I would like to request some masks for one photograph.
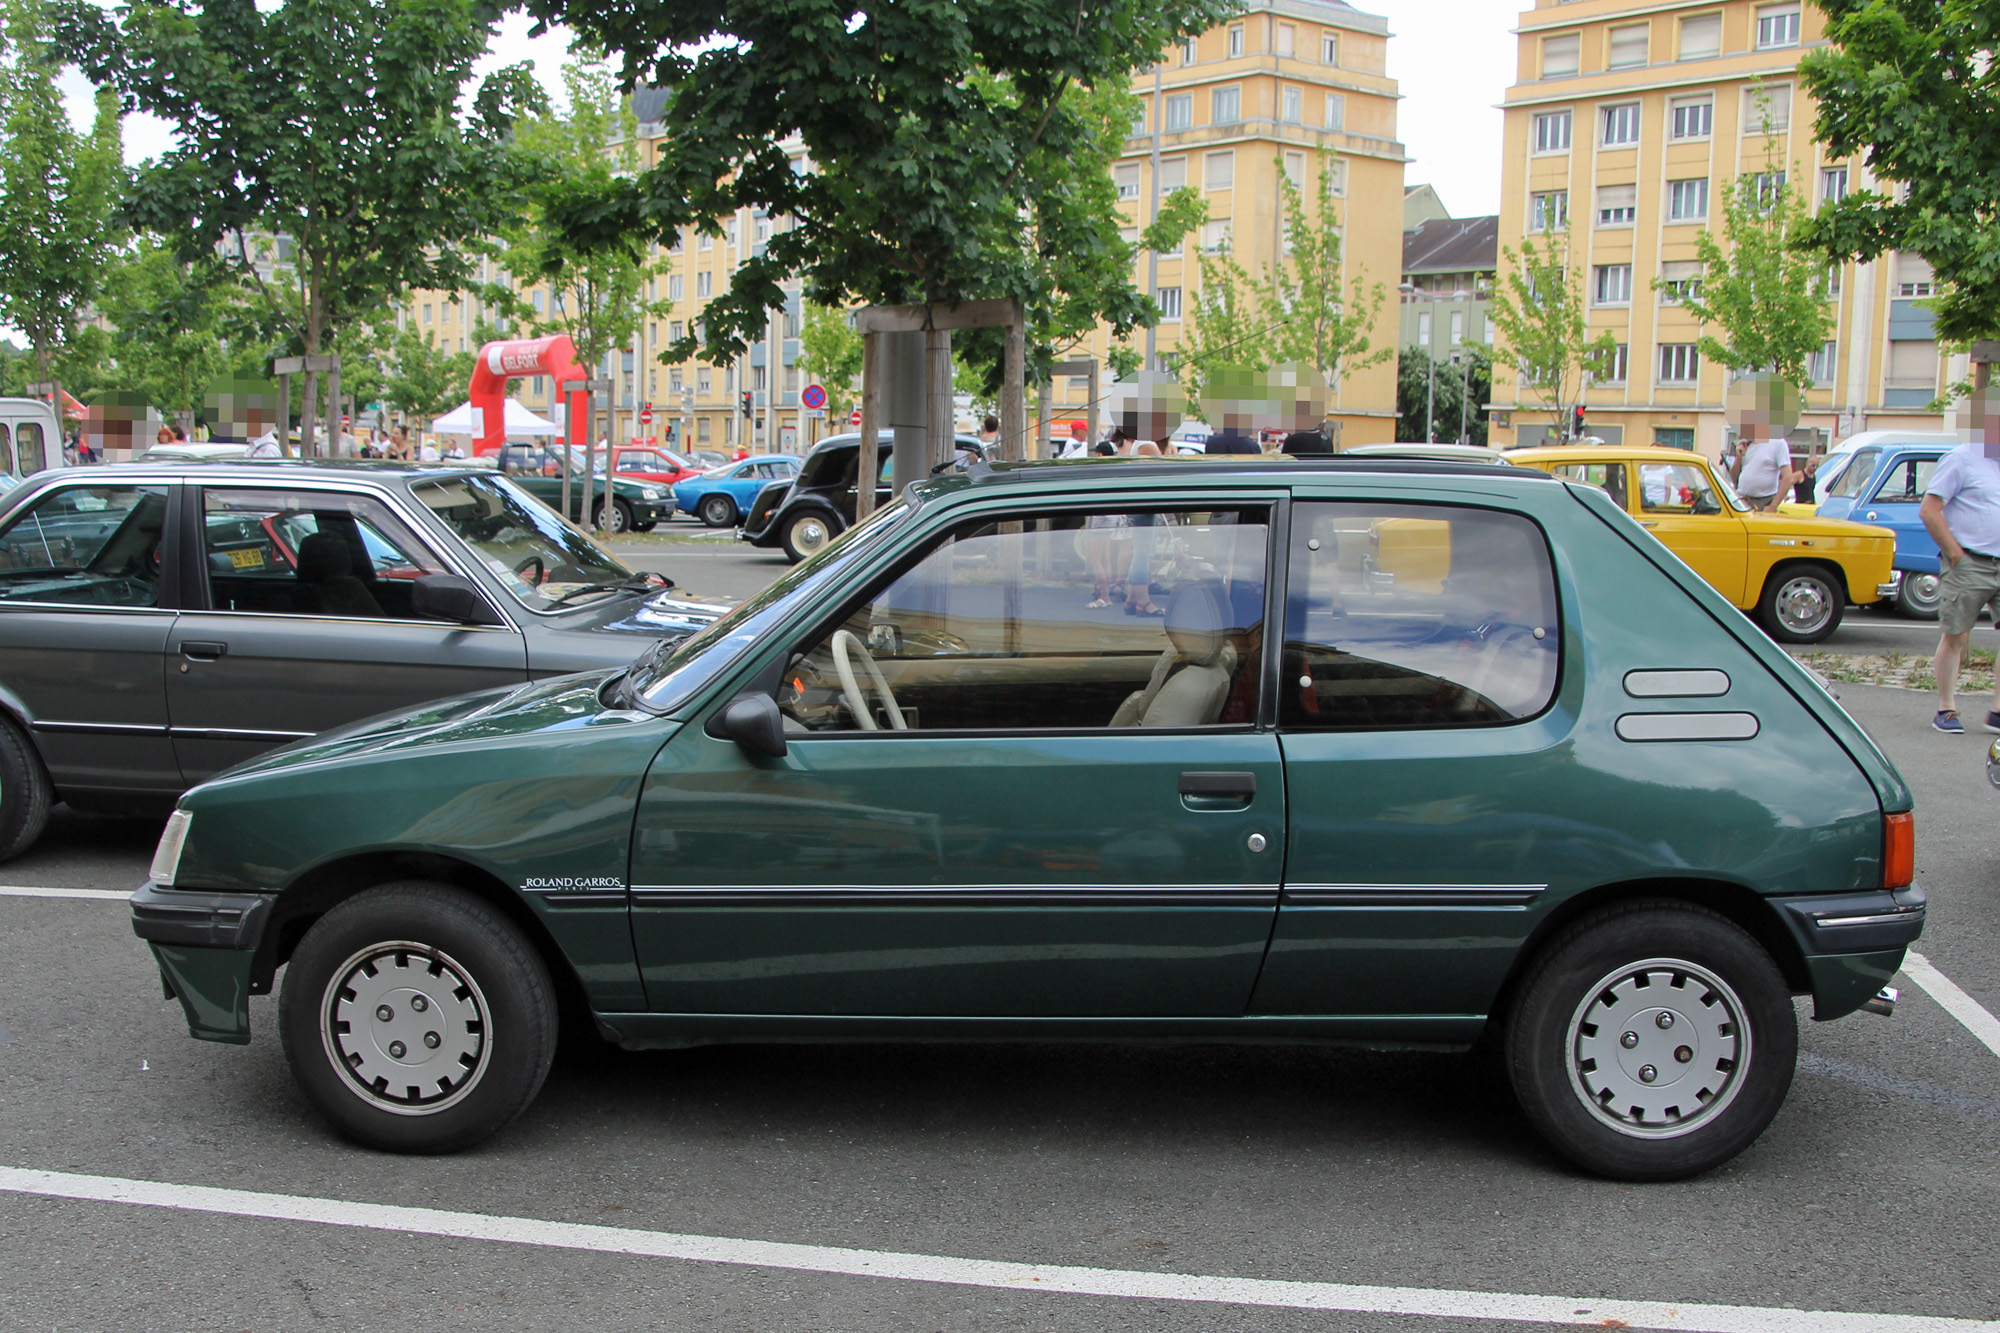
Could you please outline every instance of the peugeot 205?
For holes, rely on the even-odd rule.
[[[300,1086],[338,1131],[380,1149],[446,1152],[491,1136],[531,1104],[549,1069],[564,1004],[625,1048],[830,1039],[1280,1041],[1499,1051],[1525,1114],[1559,1151],[1590,1170],[1625,1179],[1678,1178],[1730,1159],[1770,1124],[1794,1076],[1796,995],[1827,1020],[1875,1006],[1922,924],[1909,788],[1834,698],[1598,488],[1523,469],[1383,459],[987,465],[921,485],[698,635],[614,670],[489,691],[369,721],[251,761],[183,796],[131,910],[196,1038],[248,1042],[249,1002],[284,971],[276,1024]],[[1438,579],[1371,578],[1371,537],[1390,524],[1424,524]]]

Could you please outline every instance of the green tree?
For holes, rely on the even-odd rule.
[[[382,385],[381,398],[392,408],[421,423],[449,412],[465,400],[477,354],[470,352],[448,353],[413,327],[398,333],[393,344],[393,364]]]
[[[1934,300],[1939,338],[1959,342],[2000,337],[2000,107],[2000,73],[1993,58],[2000,47],[2000,11],[1991,3],[1940,3],[1936,0],[1819,0],[1830,45],[1805,54],[1800,63],[1801,80],[1818,105],[1816,134],[1834,158],[1861,157],[1886,190],[1859,189],[1826,206],[1799,228],[1798,242],[1828,260],[1871,260],[1891,250],[1916,252],[1930,263],[1944,290]]]
[[[116,95],[103,88],[97,94],[95,128],[86,136],[72,130],[55,82],[62,62],[51,34],[51,12],[43,0],[5,0],[4,41],[0,41],[0,257],[0,319],[26,334],[35,357],[38,380],[49,380],[56,358],[71,346],[81,316],[97,295],[118,240],[110,216],[124,181]]]
[[[1488,442],[1487,424],[1481,408],[1490,398],[1491,358],[1489,350],[1476,344],[1465,344],[1460,350],[1461,362],[1439,359],[1434,362],[1425,349],[1418,347],[1403,348],[1398,363],[1398,416],[1396,438],[1401,443],[1426,441],[1426,422],[1430,422],[1432,434],[1456,442],[1461,418],[1465,423],[1466,443],[1484,447]]]
[[[198,413],[206,387],[231,366],[230,336],[242,329],[245,300],[237,277],[215,263],[187,264],[156,237],[140,236],[108,275],[97,308],[114,330],[111,351],[116,360],[120,387],[139,391],[165,413]]]
[[[1337,164],[1330,153],[1321,152],[1318,161],[1317,186],[1310,206],[1300,185],[1278,164],[1285,253],[1269,269],[1260,290],[1264,317],[1276,326],[1273,336],[1274,361],[1315,366],[1331,384],[1338,384],[1344,373],[1381,364],[1396,355],[1394,347],[1372,348],[1370,335],[1387,297],[1382,282],[1370,283],[1364,271],[1346,281],[1342,247],[1343,221],[1336,202]]]
[[[1201,394],[1204,383],[1220,369],[1234,367],[1265,369],[1276,362],[1275,329],[1257,299],[1255,279],[1235,257],[1226,238],[1213,252],[1204,245],[1196,257],[1201,282],[1189,307],[1180,342],[1173,355],[1174,366],[1188,397],[1188,413],[1202,419]]]
[[[74,55],[94,78],[115,83],[131,105],[165,119],[177,134],[176,146],[139,171],[128,210],[141,226],[171,241],[184,260],[222,254],[264,304],[269,330],[281,351],[314,355],[329,351],[329,332],[367,315],[409,287],[461,289],[473,274],[467,253],[518,212],[525,160],[508,142],[518,111],[540,106],[540,93],[525,65],[502,69],[468,89],[500,9],[486,0],[286,0],[272,8],[235,0],[135,0],[112,17],[90,4],[73,5],[65,23]],[[257,262],[258,238],[280,237],[290,251],[275,265]]]
[[[797,363],[802,375],[821,384],[827,393],[829,420],[838,421],[849,413],[858,400],[858,383],[863,367],[863,339],[852,325],[846,312],[816,303],[807,303],[800,333],[800,349]]]
[[[1556,416],[1558,432],[1566,436],[1590,377],[1608,375],[1617,346],[1615,335],[1609,331],[1590,337],[1581,274],[1570,269],[1567,232],[1556,232],[1539,247],[1525,240],[1518,255],[1510,248],[1502,247],[1502,276],[1493,293],[1490,314],[1500,342],[1494,353],[1494,364],[1508,366],[1521,377],[1531,394]]]

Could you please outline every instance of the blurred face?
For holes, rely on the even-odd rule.
[[[163,444],[170,443],[173,439],[173,432],[167,427],[163,425],[156,434],[156,444]]]
[[[2000,459],[2000,386],[1990,386],[1973,390],[1959,411],[1957,424],[1962,437],[1972,442],[1982,443],[1986,457]]]

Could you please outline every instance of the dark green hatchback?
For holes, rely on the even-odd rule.
[[[1236,459],[984,467],[919,487],[702,633],[631,667],[464,697],[322,735],[225,773],[184,795],[132,910],[197,1038],[247,1042],[248,1004],[285,967],[278,1026],[300,1084],[341,1132],[383,1149],[449,1151],[489,1136],[530,1104],[548,1070],[563,1007],[627,1048],[830,1039],[1288,1041],[1499,1050],[1527,1116],[1573,1161],[1621,1179],[1682,1177],[1730,1158],[1762,1133],[1787,1095],[1797,1050],[1792,996],[1810,994],[1822,1020],[1872,1005],[1922,927],[1925,896],[1912,884],[1911,795],[1896,771],[1824,689],[1599,491],[1524,470],[1381,459],[1295,464]]]

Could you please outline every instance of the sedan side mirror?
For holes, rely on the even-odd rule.
[[[414,614],[464,625],[496,625],[502,623],[472,583],[459,576],[447,574],[426,574],[415,580],[411,590],[411,604]]]
[[[706,729],[708,735],[733,741],[748,753],[776,758],[786,756],[788,749],[783,717],[774,699],[766,693],[745,693],[734,698],[711,720]]]

